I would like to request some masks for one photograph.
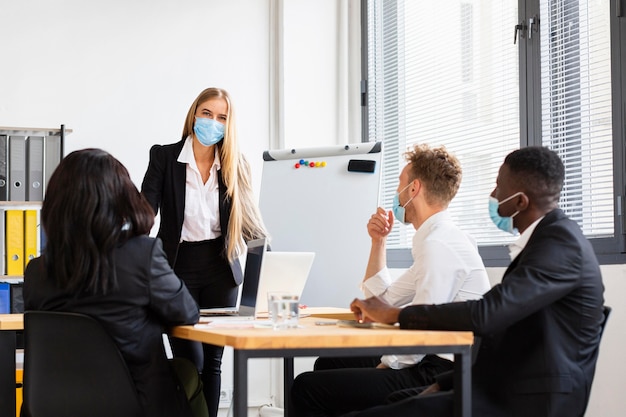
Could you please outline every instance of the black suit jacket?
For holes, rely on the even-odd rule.
[[[537,226],[524,249],[508,267],[501,282],[484,295],[482,300],[431,306],[409,306],[400,313],[401,328],[455,330],[470,330],[483,337],[472,374],[473,414],[479,416],[575,417],[583,415],[588,401],[597,358],[600,338],[600,327],[603,317],[603,286],[600,269],[594,251],[577,224],[566,217],[562,210],[556,209],[545,216]]]
[[[26,310],[60,311],[86,314],[98,320],[112,337],[123,355],[136,386],[146,416],[160,416],[167,417],[188,415],[189,411],[183,389],[178,387],[164,351],[162,333],[172,325],[197,323],[199,316],[198,306],[180,279],[174,274],[165,257],[160,240],[143,236],[133,238],[115,250],[114,255],[118,289],[106,295],[88,296],[59,289],[53,280],[48,279],[42,258],[36,258],[30,261],[25,272],[23,293]]]
[[[184,219],[186,178],[186,164],[177,161],[185,142],[185,138],[177,143],[166,145],[154,145],[150,150],[150,156],[149,165],[142,183],[142,192],[152,206],[156,214],[160,209],[160,224],[158,235],[161,239],[170,264],[173,268],[175,263]],[[218,169],[220,227],[225,238],[228,229],[231,207],[231,203],[220,171]],[[239,260],[230,263],[236,286],[242,283],[243,275]]]

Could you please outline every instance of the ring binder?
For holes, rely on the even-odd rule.
[[[40,255],[45,243],[45,233],[39,224],[41,203],[44,198],[48,180],[60,162],[63,156],[64,136],[72,131],[61,124],[60,129],[0,127],[0,276],[19,277],[23,275],[27,262]]]
[[[27,140],[27,180],[26,201],[42,201],[44,196],[44,137],[38,136],[29,136]]]
[[[26,136],[9,136],[9,140],[8,153],[9,157],[8,162],[8,170],[9,200],[16,201],[26,201],[25,183],[26,181],[25,175],[26,167],[25,161],[26,151]]]
[[[8,170],[7,162],[8,152],[7,153],[8,145],[8,139],[7,135],[0,135],[0,201],[8,201],[8,188],[7,184]]]

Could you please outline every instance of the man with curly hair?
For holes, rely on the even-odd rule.
[[[370,218],[367,227],[371,242],[370,254],[361,288],[367,297],[377,296],[394,306],[411,304],[456,302],[479,298],[490,288],[487,274],[473,239],[457,227],[447,210],[449,204],[456,194],[461,183],[462,173],[460,161],[443,147],[430,147],[426,145],[417,145],[405,154],[407,162],[399,177],[399,183],[392,210],[378,209]],[[338,358],[318,358],[313,371],[299,375],[291,390],[295,416],[335,415],[383,404],[387,396],[394,391],[434,383],[434,376],[453,368],[452,355],[386,355],[382,357]],[[386,240],[393,227],[394,218],[404,224],[411,224],[415,230],[412,245],[413,265],[394,281],[386,265]]]

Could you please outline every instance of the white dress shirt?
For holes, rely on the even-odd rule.
[[[484,293],[491,288],[486,271],[473,238],[458,228],[447,211],[442,211],[428,218],[419,228],[414,235],[412,249],[413,265],[394,281],[386,267],[363,282],[362,287],[366,297],[378,296],[394,306],[400,307],[410,304],[437,304],[481,298]],[[382,363],[392,368],[397,369],[412,366],[421,360],[424,355],[386,355],[381,358]],[[452,355],[439,355],[450,359]]]
[[[512,242],[509,246],[509,254],[512,262],[517,256],[524,248],[537,225],[545,216],[542,216],[525,229],[523,233],[519,237],[516,241]]]
[[[194,242],[218,238],[222,234],[220,226],[219,205],[219,190],[217,176],[217,172],[221,167],[218,153],[216,147],[214,161],[210,171],[210,176],[204,184],[195,160],[192,144],[193,139],[190,135],[186,140],[177,161],[186,164],[186,177],[184,218],[181,233],[181,241]]]

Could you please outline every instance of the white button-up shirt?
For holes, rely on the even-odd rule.
[[[210,171],[210,176],[204,184],[195,160],[192,144],[193,139],[190,135],[186,140],[177,161],[186,164],[186,178],[184,219],[181,234],[181,241],[193,242],[214,239],[221,236],[219,209],[219,190],[217,172],[221,167],[218,153],[216,148],[214,161]]]
[[[523,233],[519,237],[516,241],[512,242],[509,246],[509,254],[512,262],[517,256],[524,248],[537,225],[545,216],[542,216],[525,229]]]
[[[400,307],[410,304],[437,304],[481,298],[484,293],[490,289],[488,277],[474,239],[457,227],[446,210],[433,215],[422,224],[414,235],[412,249],[413,265],[394,281],[386,267],[363,282],[362,287],[366,297],[379,296],[390,304]],[[398,369],[414,365],[422,359],[423,355],[385,355],[380,360],[389,367]],[[439,355],[450,359],[452,355]]]

